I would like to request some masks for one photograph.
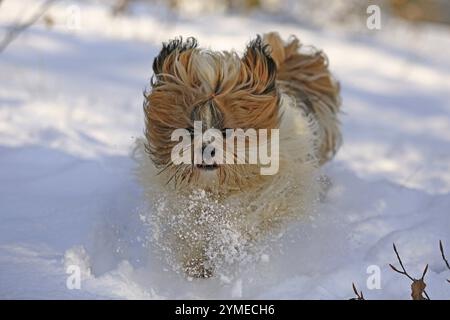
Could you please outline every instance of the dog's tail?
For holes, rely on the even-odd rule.
[[[321,165],[331,159],[337,151],[341,143],[342,139],[339,128],[339,122],[337,116],[341,104],[339,83],[333,77],[328,69],[328,61],[326,56],[323,52],[311,47],[304,47],[297,38],[293,37],[286,42],[282,40],[278,33],[268,33],[263,36],[264,42],[270,46],[271,50],[271,55],[277,66],[277,80],[281,88],[298,100],[298,105],[302,106],[307,114],[312,113],[318,124],[318,130],[317,134],[319,139],[318,148],[318,154]],[[310,49],[304,53],[305,49]]]

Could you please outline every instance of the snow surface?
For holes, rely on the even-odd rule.
[[[170,298],[275,298],[346,299],[352,297],[351,283],[355,282],[368,299],[409,299],[409,280],[391,271],[388,264],[397,262],[391,244],[395,242],[410,273],[418,277],[426,264],[431,264],[427,277],[427,291],[432,299],[450,299],[450,287],[445,281],[450,275],[440,257],[438,241],[442,239],[450,256],[450,84],[449,29],[439,25],[410,26],[394,21],[386,22],[382,30],[350,33],[331,28],[316,29],[294,22],[285,22],[258,14],[247,17],[235,15],[209,15],[201,17],[178,17],[164,9],[148,8],[133,15],[111,17],[101,2],[76,2],[81,10],[80,29],[66,24],[74,4],[62,1],[49,10],[56,24],[48,29],[41,21],[26,31],[0,55],[0,298],[97,298],[161,299]],[[201,45],[215,49],[242,49],[255,34],[274,30],[285,36],[295,34],[306,44],[312,44],[325,50],[343,89],[344,113],[341,118],[345,142],[336,159],[323,169],[334,183],[312,219],[291,226],[256,262],[232,276],[221,275],[209,280],[188,280],[171,270],[152,248],[148,231],[141,218],[146,209],[141,188],[133,176],[134,162],[129,155],[134,141],[143,131],[142,94],[151,76],[151,63],[162,41],[177,35],[196,36]],[[40,1],[5,1],[0,8],[0,30],[2,34],[17,17],[30,14]],[[82,273],[81,290],[68,290],[66,268],[71,265],[79,265]],[[367,269],[371,264],[381,268],[381,289],[366,288]]]

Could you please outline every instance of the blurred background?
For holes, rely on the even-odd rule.
[[[81,4],[101,4],[104,10],[113,16],[125,15],[130,16],[141,14],[146,11],[156,11],[160,13],[169,12],[170,17],[187,17],[192,18],[204,16],[209,14],[228,15],[232,14],[237,15],[253,16],[259,14],[269,16],[274,20],[299,23],[303,25],[320,26],[339,25],[361,31],[361,25],[367,18],[364,14],[368,5],[376,5],[380,7],[383,13],[383,18],[388,20],[393,18],[407,21],[413,24],[428,23],[450,24],[450,3],[445,0],[378,0],[374,1],[364,0],[331,1],[319,0],[194,0],[76,0],[51,0],[47,1],[17,0],[16,4],[22,7],[21,13],[25,16],[27,11],[30,12],[32,6],[39,2],[43,5],[40,11],[38,7],[35,13],[44,15],[40,21],[50,27],[56,23],[60,22],[62,17],[47,12],[52,5],[57,3],[67,6]],[[2,10],[13,10],[9,6],[11,1],[1,0],[7,7]],[[18,22],[24,17],[16,16]],[[3,15],[3,19],[8,18]]]
[[[132,2],[145,2],[163,5],[180,14],[201,14],[212,12],[247,14],[256,11],[260,11],[315,25],[323,25],[331,21],[346,24],[362,18],[361,14],[370,4],[376,4],[383,7],[385,13],[413,22],[425,22],[450,23],[450,2],[443,0],[382,0],[378,1],[358,0],[337,1],[309,0],[216,0],[209,1],[168,0],[110,0],[113,14],[129,13]]]

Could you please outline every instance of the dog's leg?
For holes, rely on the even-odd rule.
[[[188,277],[197,278],[208,278],[212,277],[214,273],[213,268],[207,258],[202,256],[200,257],[194,257],[186,258],[183,262],[183,270]]]
[[[182,270],[187,277],[196,278],[209,278],[213,276],[214,270],[214,265],[210,260],[207,253],[208,243],[211,236],[207,229],[198,224],[191,224],[190,227],[180,230],[175,245],[177,247],[178,255],[178,260],[181,265]]]

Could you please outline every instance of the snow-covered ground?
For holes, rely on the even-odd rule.
[[[396,22],[386,22],[381,31],[367,31],[350,34],[330,28],[318,29],[259,15],[245,16],[208,15],[203,17],[179,18],[166,10],[156,9],[140,10],[139,14],[111,17],[102,4],[85,2],[74,4],[66,1],[55,5],[49,12],[55,24],[49,29],[41,21],[26,31],[0,55],[0,298],[281,298],[344,299],[352,297],[351,283],[355,282],[368,299],[409,299],[409,279],[391,271],[388,264],[397,262],[391,244],[395,242],[410,273],[418,277],[427,263],[431,266],[426,278],[428,295],[433,299],[450,299],[450,285],[444,281],[450,276],[440,256],[438,241],[442,240],[450,256],[450,29],[439,26],[409,26]],[[151,78],[151,63],[162,41],[177,35],[196,35],[201,45],[215,49],[242,49],[254,34],[277,30],[284,36],[295,34],[304,42],[324,49],[329,56],[332,69],[340,80],[343,88],[344,112],[341,118],[345,142],[336,159],[323,169],[334,182],[330,192],[311,220],[293,225],[259,261],[231,277],[189,281],[174,272],[159,259],[148,240],[148,231],[140,217],[146,209],[139,185],[133,175],[134,164],[130,154],[134,139],[143,134],[142,93]],[[31,15],[39,0],[6,1],[0,7],[0,33],[18,17]],[[66,266],[79,265],[82,272],[81,291],[66,288]],[[381,289],[366,288],[367,268],[374,265],[381,269]]]

